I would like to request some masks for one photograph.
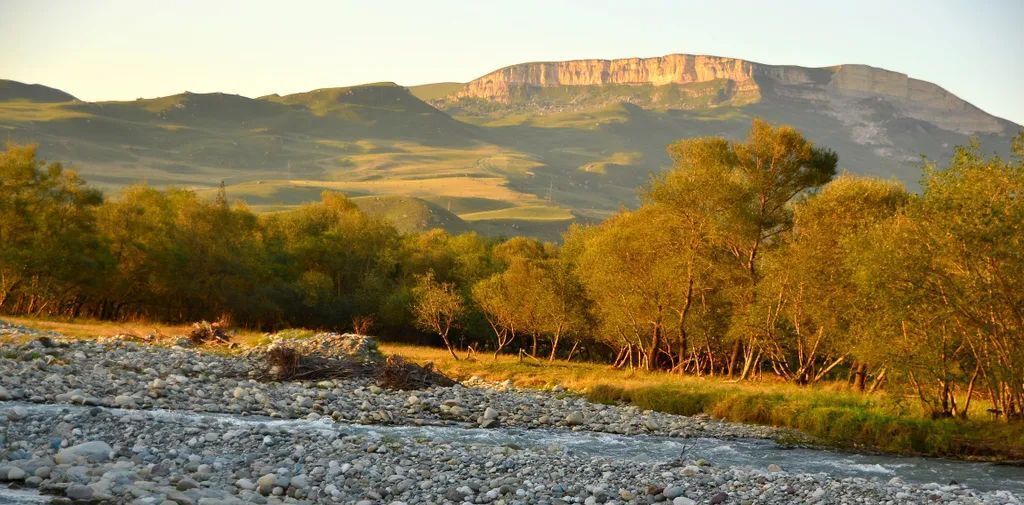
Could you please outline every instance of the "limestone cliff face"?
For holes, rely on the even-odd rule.
[[[662,57],[527,63],[502,68],[474,80],[449,99],[454,101],[470,98],[506,104],[530,98],[532,92],[549,88],[618,85],[676,86],[681,87],[714,81],[727,83],[717,104],[740,104],[758,100],[796,100],[824,109],[841,118],[856,118],[864,115],[863,100],[877,98],[889,102],[905,116],[930,122],[945,129],[962,133],[1005,133],[1007,122],[986,113],[934,84],[910,78],[904,74],[862,65],[844,65],[822,68],[768,65],[738,59],[712,56],[675,54]]]
[[[635,58],[612,60],[581,60],[560,62],[527,63],[503,68],[470,82],[457,96],[487,99],[502,102],[508,101],[513,87],[538,87],[583,86],[617,84],[650,84],[657,85],[698,83],[721,79],[727,79],[735,82],[739,90],[758,88],[753,79],[755,64],[742,60],[709,56],[679,55],[670,55],[656,58]]]

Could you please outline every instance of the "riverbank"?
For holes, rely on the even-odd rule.
[[[983,419],[929,419],[920,411],[915,398],[895,397],[886,393],[864,394],[850,390],[845,384],[828,384],[805,387],[774,381],[731,382],[723,379],[687,377],[659,372],[617,370],[599,364],[523,359],[503,355],[496,360],[486,355],[473,360],[455,360],[442,350],[419,346],[384,344],[385,350],[421,362],[432,361],[439,369],[456,378],[476,376],[491,380],[507,380],[520,387],[549,388],[556,384],[581,394],[597,403],[628,404],[651,410],[682,415],[706,415],[722,420],[795,429],[812,437],[817,444],[848,450],[991,461],[1024,462],[1024,424],[985,420],[984,402],[975,402],[974,416]]]
[[[1021,462],[1024,458],[1024,423],[1008,423],[986,419],[985,402],[975,400],[969,420],[928,418],[919,408],[916,398],[896,396],[886,392],[867,395],[852,391],[843,383],[801,387],[768,379],[741,383],[712,378],[683,377],[672,374],[612,369],[604,364],[526,359],[503,355],[495,359],[488,355],[477,355],[472,359],[455,360],[443,349],[421,346],[381,343],[383,351],[420,363],[429,362],[448,375],[461,380],[477,377],[494,382],[508,382],[516,387],[534,389],[559,388],[582,395],[591,402],[632,405],[644,409],[687,416],[700,415],[727,421],[794,429],[813,438],[816,444],[847,450],[992,461]],[[189,327],[162,326],[148,323],[115,323],[95,321],[44,321],[13,318],[18,324],[84,338],[122,333],[146,334],[156,331],[169,335],[184,333]],[[240,332],[234,339],[244,347],[261,340],[263,335],[255,332]]]
[[[249,377],[253,365],[242,356],[123,342],[57,341],[20,336],[0,348],[0,411],[5,427],[0,479],[68,497],[126,503],[338,503],[383,504],[448,503],[560,504],[577,503],[756,503],[831,502],[904,503],[1015,503],[1013,493],[973,489],[960,483],[911,484],[900,478],[837,477],[823,461],[818,472],[790,471],[782,460],[758,460],[742,465],[719,465],[713,460],[717,450],[733,450],[728,441],[744,444],[777,436],[776,429],[644,411],[635,407],[594,404],[564,391],[519,390],[506,384],[476,380],[460,385],[413,391],[389,391],[366,381],[262,382]],[[616,443],[622,453],[590,453],[572,448],[581,438],[601,444]],[[656,447],[678,444],[673,457],[648,454],[652,436]],[[706,460],[691,440],[712,440]],[[623,455],[650,456],[647,460],[634,460]]]

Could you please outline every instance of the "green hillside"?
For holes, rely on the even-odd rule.
[[[409,87],[410,92],[419,99],[427,102],[444,98],[455,93],[465,85],[465,83],[451,82],[445,82],[441,83],[436,83],[413,86]]]
[[[469,228],[464,221],[454,214],[435,204],[417,198],[389,195],[387,196],[367,196],[357,197],[352,200],[360,209],[369,215],[386,220],[402,232],[419,232],[440,228],[454,234],[466,232]]]
[[[10,80],[0,79],[0,101],[21,101],[40,102],[44,103],[49,102],[63,102],[77,100],[74,96],[59,90],[38,84],[27,84]]]

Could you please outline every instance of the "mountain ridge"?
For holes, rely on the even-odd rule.
[[[468,98],[508,103],[530,88],[547,88],[567,86],[644,85],[664,86],[703,83],[724,79],[734,83],[728,91],[731,95],[723,104],[745,104],[765,98],[766,93],[778,98],[793,98],[823,102],[849,100],[875,95],[897,99],[913,117],[934,122],[960,133],[1005,133],[1013,122],[986,112],[933,83],[913,78],[906,74],[863,64],[843,64],[825,67],[807,67],[792,65],[770,65],[737,58],[676,53],[664,56],[647,58],[596,59],[521,63],[500,68],[469,82],[457,93],[445,98],[449,102]],[[948,118],[949,113],[959,114]]]
[[[1010,139],[1020,126],[982,111],[940,87],[896,72],[856,64],[820,68],[768,65],[721,57],[670,55],[655,61],[577,60],[590,63],[526,63],[499,69],[469,83],[445,82],[408,87],[383,82],[253,98],[226,93],[188,93],[129,101],[85,102],[54,88],[14,83],[0,97],[0,129],[9,141],[38,144],[43,157],[68,162],[99,187],[112,192],[134,183],[193,188],[211,196],[223,180],[230,196],[267,212],[317,200],[326,189],[357,197],[380,196],[362,201],[368,209],[406,228],[441,226],[453,231],[474,230],[493,235],[529,234],[553,239],[572,222],[593,222],[639,202],[637,189],[670,163],[664,147],[677,139],[701,136],[744,137],[753,117],[795,126],[814,142],[837,151],[841,171],[899,180],[916,190],[922,154],[940,163],[975,136],[987,152],[1008,155]]]

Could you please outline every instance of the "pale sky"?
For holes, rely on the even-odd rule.
[[[407,1],[218,1],[164,0],[99,1],[83,0],[0,0],[0,78],[50,85],[89,101],[161,96],[182,92],[226,92],[252,96],[385,81],[408,85],[444,81],[467,81],[497,68],[525,61],[658,56],[673,53],[692,53],[736,57],[765,63],[813,66],[859,63],[901,72],[937,84],[993,114],[1024,124],[1024,0],[926,1],[684,1],[429,0]]]

